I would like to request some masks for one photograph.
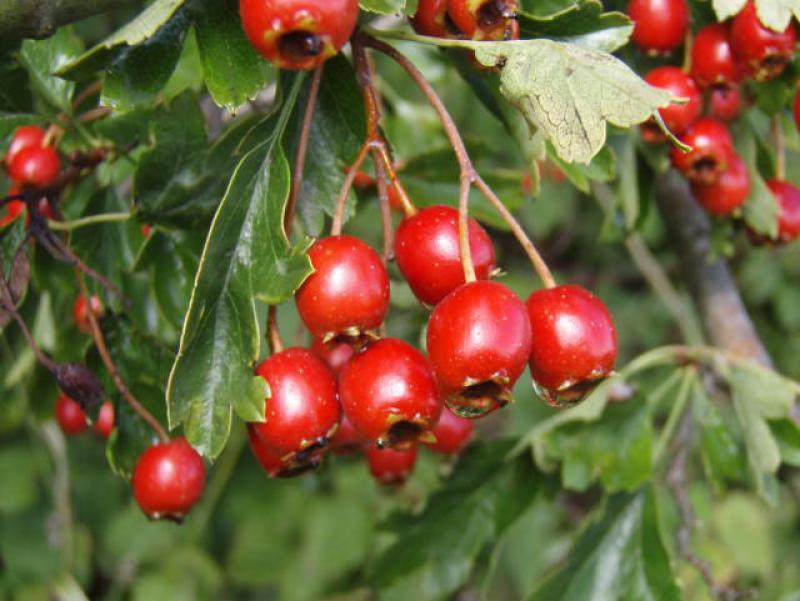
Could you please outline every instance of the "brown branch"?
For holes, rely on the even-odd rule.
[[[87,17],[136,4],[134,0],[0,0],[0,39],[7,40],[14,40],[28,37],[33,38],[44,38],[52,35],[59,26],[79,20]]]

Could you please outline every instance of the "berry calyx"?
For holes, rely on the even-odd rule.
[[[513,385],[525,369],[531,350],[531,328],[525,305],[510,289],[500,283],[489,281],[476,281],[461,286],[440,302],[430,316],[427,334],[427,345],[430,361],[448,407],[455,413],[463,417],[479,417],[510,402]]]
[[[778,220],[778,241],[785,243],[790,242],[800,237],[800,189],[794,185],[786,181],[774,179],[767,182],[768,186],[775,196],[778,202],[779,207]]]
[[[248,428],[279,455],[287,465],[293,466],[304,464],[327,447],[337,428],[341,417],[341,409],[337,399],[337,389],[335,376],[327,364],[306,348],[290,348],[273,355],[261,363],[256,369],[256,373],[266,381],[269,387],[269,395],[266,400],[265,421],[248,423]]]
[[[453,22],[447,10],[448,0],[419,0],[417,11],[409,20],[413,28],[417,33],[428,36],[445,38],[458,37],[461,33]]]
[[[671,156],[672,164],[693,182],[707,184],[716,181],[727,168],[734,155],[733,144],[729,131],[726,125],[719,121],[707,117],[698,119],[685,133],[682,138],[683,142],[692,147],[691,151],[685,152],[675,146],[671,150]]]
[[[343,409],[355,429],[367,440],[375,441],[378,447],[407,448],[418,441],[430,439],[430,431],[438,421],[442,409],[442,405],[434,376],[426,357],[418,350],[400,339],[386,338],[372,343],[354,355],[340,373],[339,390]]]
[[[649,53],[664,53],[672,51],[683,43],[689,25],[690,15],[686,0],[631,0],[628,6],[627,13],[634,25],[632,40],[641,49]]]
[[[94,424],[93,429],[104,438],[108,438],[113,430],[115,423],[115,414],[113,404],[109,401],[105,401],[101,407],[97,419]]]
[[[465,283],[464,273],[460,258],[458,222],[458,210],[452,207],[439,205],[429,207],[402,221],[397,230],[395,241],[395,255],[398,267],[415,295],[421,302],[433,306],[454,290]],[[477,278],[482,280],[490,278],[495,267],[495,254],[491,239],[479,223],[470,217],[468,225],[470,248]]]
[[[247,430],[250,447],[253,454],[266,473],[271,478],[289,478],[294,477],[315,469],[321,464],[323,457],[321,453],[309,456],[305,462],[293,464],[284,460],[279,453],[266,444],[254,429],[248,428]]]
[[[57,399],[55,407],[55,415],[57,422],[64,433],[68,435],[75,435],[80,433],[87,429],[88,425],[87,419],[85,414],[79,403],[62,393]]]
[[[519,28],[516,20],[517,0],[448,0],[447,12],[456,28],[462,32],[466,37],[476,40],[507,40],[519,38]]]
[[[326,362],[336,376],[338,376],[341,370],[353,355],[355,351],[349,344],[343,343],[334,343],[326,345],[320,339],[314,339],[310,348],[315,354]]]
[[[151,519],[165,519],[180,522],[201,497],[205,483],[205,466],[202,458],[184,437],[178,437],[168,442],[157,444],[150,447],[140,456],[134,468],[131,483],[135,500],[147,517]]]
[[[700,29],[696,34],[692,44],[692,51],[691,74],[700,86],[706,87],[721,85],[728,85],[738,82],[742,74],[731,45],[728,26],[721,23],[712,23]]]
[[[376,330],[384,320],[389,307],[389,276],[379,255],[362,240],[349,235],[339,235],[318,240],[307,252],[315,271],[298,290],[295,297],[297,308],[301,318],[311,333],[326,344],[332,341],[344,341],[360,344],[376,336]]]
[[[738,85],[733,84],[725,86],[716,86],[712,88],[709,96],[708,111],[709,116],[722,121],[732,121],[739,117],[742,107],[742,101],[740,89]]]
[[[60,159],[56,150],[50,146],[29,146],[20,150],[11,161],[8,167],[8,173],[10,178],[23,187],[45,188],[54,182],[60,173]]]
[[[91,325],[89,312],[91,311],[97,319],[104,313],[103,303],[97,295],[92,295],[88,301],[85,296],[79,295],[74,301],[72,314],[75,323],[79,330],[86,334],[91,334]]]
[[[530,358],[530,368],[536,392],[553,407],[573,404],[579,401],[613,371],[617,355],[617,336],[612,316],[602,301],[584,288],[574,285],[563,285],[533,292],[527,300],[526,304],[531,323],[533,342]]]
[[[246,35],[256,50],[276,66],[283,69],[310,70],[337,54],[353,33],[359,12],[358,0],[240,0],[240,17]]]
[[[747,167],[743,160],[738,155],[734,155],[727,170],[714,182],[707,184],[697,184],[693,185],[693,191],[699,203],[703,206],[705,210],[714,215],[729,215],[744,204],[749,196],[751,181]]]
[[[403,484],[413,472],[417,457],[417,450],[415,446],[405,450],[397,450],[389,448],[382,449],[371,445],[365,453],[370,473],[378,483],[388,486],[398,486]]]
[[[22,149],[30,147],[43,147],[46,134],[45,130],[40,127],[34,125],[18,127],[12,138],[10,145],[4,158],[5,165],[8,170],[11,163],[16,156]]]
[[[474,422],[469,419],[458,416],[445,407],[436,426],[433,430],[433,434],[437,442],[429,443],[424,443],[433,451],[444,454],[452,455],[461,453],[470,442],[474,434]]]
[[[749,0],[742,10],[735,16],[731,24],[730,35],[733,49],[737,57],[747,65],[756,81],[765,81],[777,77],[793,59],[797,36],[794,23],[790,21],[784,31],[780,32],[773,31],[762,24],[759,20],[754,2]]]
[[[702,95],[694,80],[680,68],[669,66],[654,68],[645,76],[645,81],[651,85],[668,91],[674,97],[687,99],[686,104],[673,104],[657,110],[666,125],[674,134],[679,136],[685,132],[691,124],[695,122],[700,115],[702,108]],[[641,126],[642,137],[646,142],[659,143],[666,141],[666,137],[657,124],[651,120]]]

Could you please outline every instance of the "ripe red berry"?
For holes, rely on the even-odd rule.
[[[751,71],[755,80],[764,81],[777,77],[793,59],[796,42],[796,31],[794,23],[790,22],[784,31],[776,32],[764,26],[759,20],[753,0],[749,0],[742,10],[733,19],[730,32],[732,47],[737,57],[744,62]]]
[[[35,125],[18,127],[12,138],[11,143],[4,158],[6,169],[10,168],[11,163],[15,157],[22,149],[30,147],[40,147],[44,145],[44,141],[46,134],[45,130]]]
[[[730,85],[739,81],[742,73],[733,52],[730,41],[728,25],[720,23],[712,23],[700,29],[696,34],[692,44],[691,74],[700,86]]]
[[[417,457],[417,450],[414,446],[406,450],[397,450],[389,448],[383,449],[371,445],[365,452],[370,472],[375,480],[380,484],[398,486],[404,483],[414,470]]]
[[[339,389],[342,406],[346,415],[356,430],[364,437],[382,447],[405,448],[426,436],[438,421],[442,408],[439,392],[430,366],[425,356],[411,345],[399,339],[387,338],[372,343],[354,355],[340,373]]]
[[[397,230],[395,241],[395,254],[398,267],[415,295],[421,302],[433,306],[465,282],[460,256],[458,221],[458,210],[452,207],[439,205],[426,208],[403,220]],[[491,239],[476,220],[469,218],[469,240],[472,257],[478,279],[489,279],[495,266],[495,254]]]
[[[459,32],[449,15],[447,11],[448,0],[419,0],[417,11],[414,16],[410,18],[410,22],[413,28],[417,33],[434,37],[448,38],[457,36]]]
[[[167,442],[151,446],[140,456],[134,468],[131,482],[134,497],[144,513],[151,519],[167,519],[180,522],[202,495],[205,483],[205,466],[202,458],[183,436]]]
[[[0,228],[3,228],[13,222],[22,212],[25,208],[25,202],[21,200],[11,200],[0,211]],[[20,194],[21,190],[16,186],[12,186],[8,191],[9,196]]]
[[[686,132],[682,137],[682,141],[693,148],[687,153],[674,146],[671,150],[671,163],[693,182],[706,184],[714,182],[727,168],[734,155],[733,143],[727,126],[719,121],[707,117],[698,119]]]
[[[716,86],[712,88],[709,97],[708,114],[712,117],[724,121],[730,121],[734,120],[739,116],[742,106],[741,92],[738,85],[733,84],[726,86]]]
[[[256,369],[257,374],[264,378],[269,386],[269,395],[266,401],[266,421],[249,423],[248,428],[256,432],[262,441],[280,455],[288,465],[303,464],[327,446],[335,432],[341,418],[341,410],[337,397],[337,389],[335,376],[327,364],[306,348],[290,348],[273,355],[261,363]]]
[[[268,476],[272,478],[289,478],[297,476],[317,468],[321,463],[323,456],[321,453],[310,455],[304,463],[293,463],[285,461],[277,452],[264,442],[256,430],[249,428],[247,430],[251,451]]]
[[[57,152],[52,146],[30,146],[20,150],[9,164],[8,171],[10,178],[23,187],[45,188],[54,182],[59,175],[60,167],[60,160]]]
[[[666,66],[653,69],[646,75],[645,80],[652,86],[667,90],[673,97],[689,99],[685,104],[675,104],[659,109],[659,113],[667,126],[674,134],[680,136],[700,115],[702,108],[702,95],[694,80],[681,69],[677,67]],[[651,120],[642,125],[641,130],[644,140],[653,143],[660,143],[665,141],[666,137],[658,126]]]
[[[55,407],[55,417],[60,427],[65,434],[72,435],[78,434],[84,431],[88,426],[87,418],[79,403],[62,393],[57,399]]]
[[[519,28],[516,20],[517,0],[448,0],[447,11],[455,27],[467,37],[477,40],[507,40],[519,38]]]
[[[346,415],[343,415],[342,420],[338,429],[331,442],[330,448],[332,453],[339,455],[346,455],[351,454],[365,446],[366,441],[354,427]]]
[[[778,240],[784,243],[788,243],[800,237],[800,189],[794,185],[785,181],[773,179],[766,183],[776,197],[779,206],[778,223]]]
[[[375,335],[375,329],[380,326],[389,308],[389,278],[380,256],[363,241],[352,236],[340,235],[319,240],[309,249],[309,256],[315,271],[296,293],[296,305],[301,318],[312,334],[327,343],[334,339],[361,342]]]
[[[115,414],[113,404],[109,401],[107,401],[102,404],[96,422],[94,423],[93,430],[105,438],[108,438],[113,430],[115,423]]]
[[[359,11],[358,0],[240,0],[240,16],[245,33],[256,50],[279,68],[311,70],[337,53],[350,37],[355,27]]]
[[[750,176],[746,165],[739,155],[734,155],[727,170],[721,174],[716,181],[709,184],[694,184],[693,190],[698,202],[710,213],[716,215],[728,215],[745,203],[750,193]]]
[[[632,39],[639,48],[650,53],[664,53],[673,50],[682,44],[689,26],[690,16],[689,10],[686,0],[631,0],[628,6],[627,12],[634,25]]]
[[[531,294],[526,303],[533,333],[533,344],[530,359],[530,368],[536,390],[550,405],[559,406],[578,402],[601,380],[607,377],[613,370],[617,355],[617,340],[615,326],[611,315],[601,300],[582,287],[573,285],[564,285],[537,291]]]
[[[437,442],[425,444],[434,451],[444,454],[460,454],[469,443],[473,436],[474,432],[474,425],[473,421],[456,415],[449,410],[445,408],[442,412],[440,419],[433,431]]]
[[[461,417],[479,417],[510,402],[513,385],[525,369],[531,350],[531,327],[525,306],[512,291],[500,283],[489,281],[476,281],[461,286],[440,302],[432,313],[428,324],[427,345],[430,361],[448,407]]]
[[[81,294],[75,300],[73,306],[73,318],[76,325],[80,331],[86,334],[91,334],[91,326],[89,314],[90,309],[97,319],[103,314],[104,309],[103,304],[98,296],[92,295],[89,301]]]
[[[355,352],[350,344],[334,342],[326,345],[318,339],[314,339],[312,343],[311,350],[326,362],[337,377],[343,367],[349,360]]]

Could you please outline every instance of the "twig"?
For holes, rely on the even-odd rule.
[[[377,162],[375,166],[380,211],[383,230],[383,259],[386,264],[394,258],[394,230],[392,222],[391,209],[386,181],[386,175],[383,163]]]
[[[86,227],[105,223],[124,222],[132,219],[132,213],[120,212],[118,213],[103,213],[89,216],[71,221],[60,221],[48,220],[47,225],[51,230],[60,231],[71,231]]]
[[[73,110],[78,108],[90,97],[100,93],[103,86],[102,82],[98,80],[84,87],[78,95],[73,99],[71,106]]]
[[[270,354],[275,354],[283,351],[284,345],[279,330],[277,322],[277,306],[271,305],[268,310],[267,323],[267,333],[270,350]]]

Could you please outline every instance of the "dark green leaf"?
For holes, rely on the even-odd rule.
[[[22,44],[19,56],[21,64],[27,69],[31,86],[38,96],[42,99],[53,109],[69,112],[72,95],[74,91],[74,84],[54,75],[60,68],[80,53],[83,48],[82,41],[74,35],[68,26],[57,30],[55,35],[45,40],[25,40]]]
[[[706,395],[701,387],[695,387],[693,409],[699,428],[701,454],[706,473],[710,480],[720,487],[727,481],[735,482],[745,480],[747,467],[745,461],[745,454],[742,446],[740,433],[736,429],[736,424],[731,422],[723,415]]]

